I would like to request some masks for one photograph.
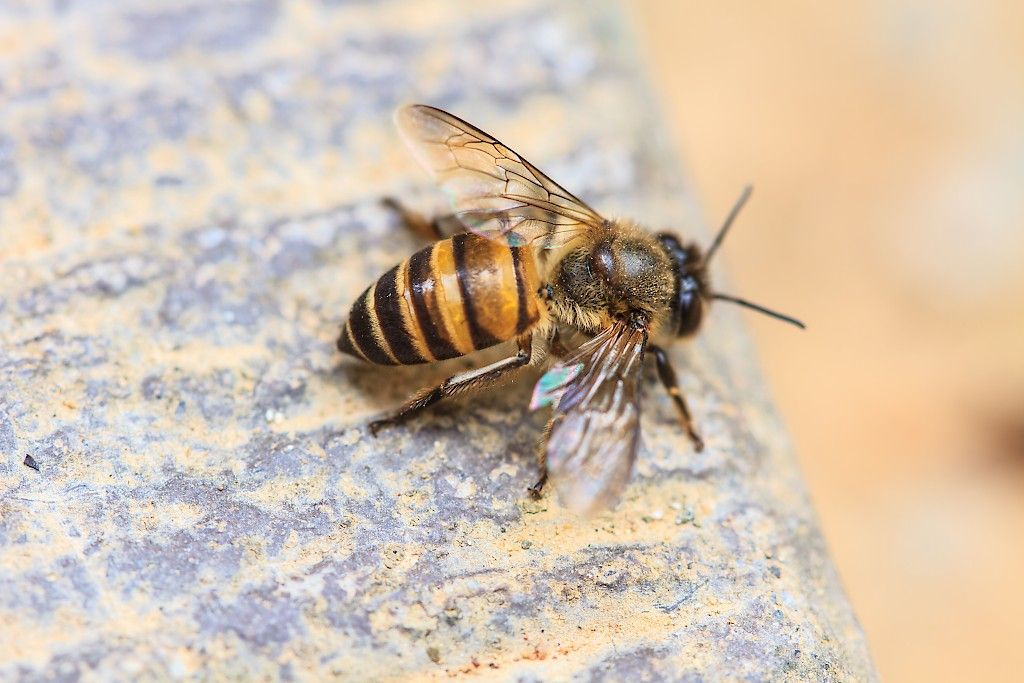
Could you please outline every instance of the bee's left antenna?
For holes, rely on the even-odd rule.
[[[747,185],[743,190],[740,196],[729,213],[724,222],[706,253],[704,261],[708,263],[721,244],[728,231],[743,207],[751,195],[753,189],[752,185]]]

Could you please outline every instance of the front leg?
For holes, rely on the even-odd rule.
[[[516,355],[498,361],[485,367],[456,374],[435,387],[421,391],[414,396],[391,416],[374,421],[369,424],[370,431],[375,437],[381,428],[399,423],[444,399],[472,389],[494,384],[507,379],[510,373],[529,364],[532,359],[532,334],[518,340],[519,349]]]
[[[679,413],[680,421],[692,442],[696,451],[701,452],[704,447],[704,442],[694,428],[691,414],[678,386],[677,376],[666,352],[660,346],[650,344],[649,349],[654,355],[659,377],[662,384],[675,403]]]
[[[560,360],[569,355],[569,350],[562,341],[560,332],[557,327],[556,327],[548,343],[549,356]]]

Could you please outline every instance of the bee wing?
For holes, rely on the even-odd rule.
[[[399,109],[395,116],[398,129],[418,159],[434,176],[451,197],[458,216],[470,231],[492,239],[503,240],[516,247],[530,244],[545,249],[558,248],[591,228],[603,229],[605,220],[586,204],[549,178],[528,161],[493,137],[457,117],[436,108],[424,105],[409,105]]]
[[[641,363],[647,339],[647,331],[617,322],[583,345],[568,358],[556,364],[537,383],[531,408],[556,402],[546,449],[546,460],[549,477],[564,505],[581,514],[590,514],[615,504],[628,482],[640,443],[639,417],[640,411],[639,382]]]

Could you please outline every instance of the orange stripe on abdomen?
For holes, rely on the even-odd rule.
[[[512,251],[507,245],[466,234],[452,238],[455,264],[459,274],[460,288],[470,334],[476,348],[484,348],[517,336],[517,324],[520,305],[519,299],[515,264]]]
[[[458,234],[455,238],[439,241],[433,245],[431,257],[431,272],[434,278],[435,309],[430,312],[438,329],[443,329],[445,335],[460,355],[465,355],[477,349],[472,340],[463,301],[459,272],[455,262],[453,241],[466,236]]]

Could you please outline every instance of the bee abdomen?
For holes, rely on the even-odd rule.
[[[531,329],[540,320],[540,303],[537,298],[539,279],[531,253],[470,234],[460,234],[427,247],[391,270],[364,292],[354,304],[338,342],[340,350],[377,365],[413,364],[453,358],[515,338]]]

